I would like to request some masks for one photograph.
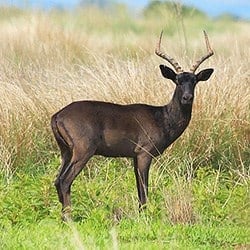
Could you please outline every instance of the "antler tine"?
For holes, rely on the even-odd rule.
[[[203,31],[204,33],[204,35],[207,49],[208,53],[199,60],[197,60],[195,64],[192,66],[191,71],[193,74],[197,69],[203,62],[214,54],[214,52],[211,47],[209,41],[208,36],[205,30]]]
[[[162,52],[160,48],[162,36],[163,35],[163,31],[161,31],[160,37],[156,47],[155,50],[155,54],[162,58],[166,60],[173,66],[177,73],[179,73],[183,72],[182,68],[181,67],[176,60],[167,55]]]

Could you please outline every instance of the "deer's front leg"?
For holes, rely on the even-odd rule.
[[[140,154],[135,158],[134,159],[134,169],[136,180],[138,194],[139,202],[139,209],[141,210],[147,207],[146,206],[146,205],[148,193],[148,178],[149,170],[152,159],[152,157],[150,156],[145,152]]]

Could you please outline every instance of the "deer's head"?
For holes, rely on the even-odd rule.
[[[208,53],[200,59],[196,61],[196,62],[192,67],[189,72],[184,72],[180,66],[177,61],[161,51],[160,47],[162,35],[162,31],[161,33],[159,41],[157,46],[155,50],[155,54],[166,60],[174,67],[175,71],[165,65],[160,65],[160,69],[162,74],[165,78],[170,79],[176,84],[176,89],[175,93],[178,99],[182,105],[192,105],[194,96],[194,91],[196,84],[200,81],[205,81],[209,79],[214,70],[211,68],[205,69],[196,74],[195,72],[200,65],[207,59],[214,54],[214,53],[210,46],[209,42],[208,37],[204,30],[204,34]]]

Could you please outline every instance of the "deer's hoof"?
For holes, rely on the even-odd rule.
[[[72,207],[68,206],[64,208],[63,207],[62,214],[61,218],[63,222],[67,222],[67,223],[72,221],[71,212],[71,208]]]

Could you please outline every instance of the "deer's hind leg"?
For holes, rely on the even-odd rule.
[[[70,220],[71,218],[71,207],[70,192],[71,186],[74,180],[85,166],[90,158],[94,155],[95,151],[95,147],[83,144],[85,143],[83,142],[80,143],[76,145],[78,146],[74,146],[72,154],[72,157],[67,165],[65,164],[62,168],[58,177],[58,184],[57,189],[61,196],[62,210],[62,219],[66,221]]]
[[[58,123],[57,119],[57,115],[53,115],[55,116],[52,116],[51,123],[52,130],[56,140],[61,152],[61,165],[59,170],[55,181],[54,184],[56,188],[58,195],[59,200],[62,204],[63,202],[63,196],[60,187],[60,176],[64,173],[70,162],[72,157],[72,147],[65,139],[62,135],[60,131],[60,129],[63,129],[64,133],[65,131],[63,124]]]
[[[61,148],[60,146],[61,152],[61,165],[59,170],[55,181],[54,184],[56,188],[58,196],[60,202],[63,203],[63,196],[60,187],[60,177],[65,171],[69,165],[70,162],[72,157],[72,153],[70,149],[65,147],[66,148]]]

